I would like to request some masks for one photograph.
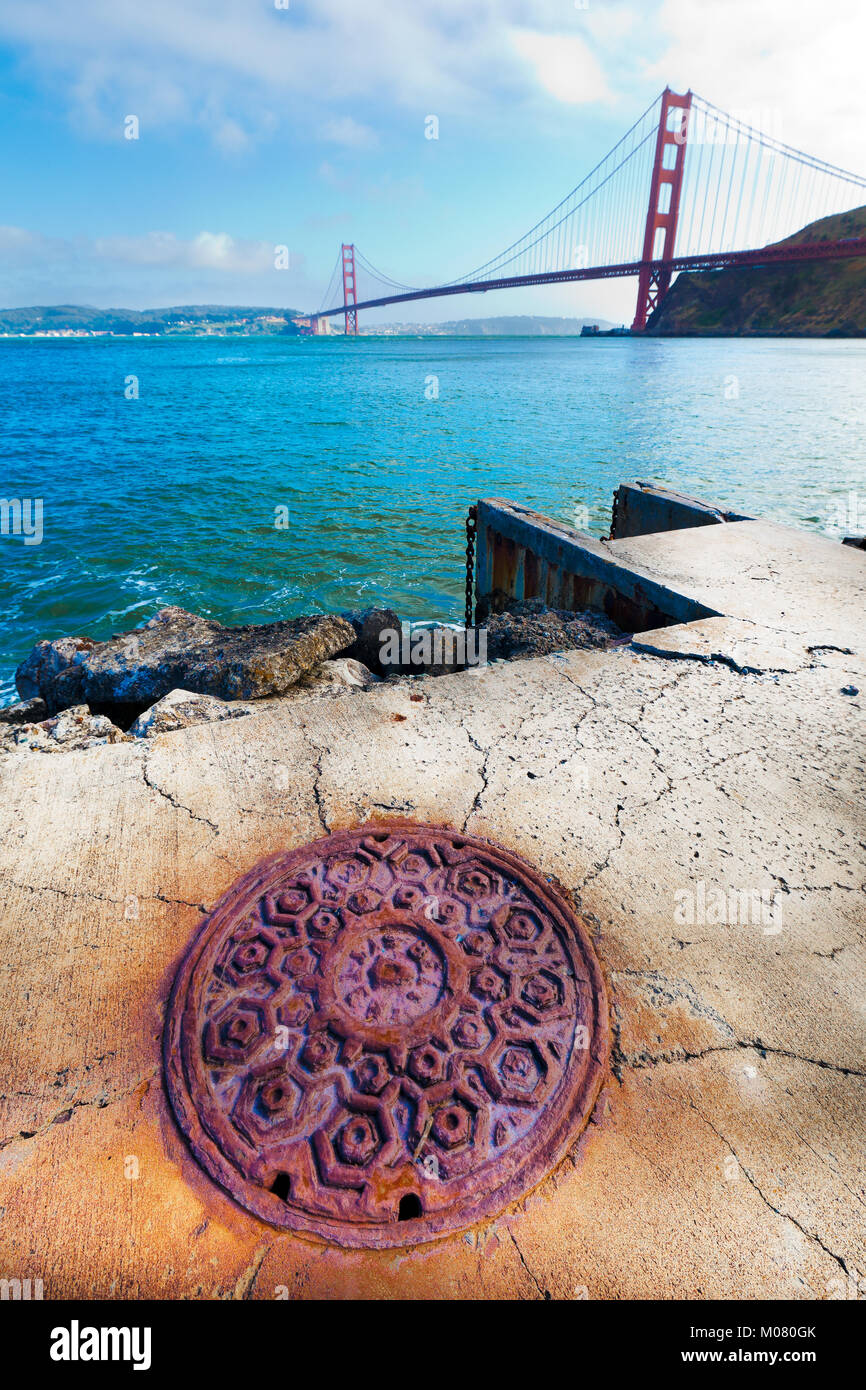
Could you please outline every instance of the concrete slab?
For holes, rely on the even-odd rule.
[[[813,639],[862,640],[866,610],[866,553],[831,539],[762,520],[691,528],[609,542],[605,546],[617,561],[635,565],[661,583],[671,585],[722,614],[755,623],[780,632],[796,632]]]
[[[866,683],[862,554],[762,523],[739,523],[613,543],[617,550],[730,615],[640,635],[634,646],[606,652],[574,652],[320,702],[276,702],[247,718],[61,756],[13,755],[1,770],[2,899],[0,1048],[6,1061],[0,1111],[0,1275],[43,1278],[46,1297],[82,1295],[137,1297],[849,1298],[866,1272],[863,1206],[866,1187],[866,957],[863,694]],[[258,857],[369,819],[399,816],[454,825],[502,842],[557,878],[590,920],[612,998],[614,1064],[589,1127],[566,1161],[523,1203],[481,1229],[414,1251],[344,1253],[278,1232],[239,1209],[199,1171],[173,1121],[162,1084],[160,1045],[166,1000],[179,961],[204,912]]]
[[[710,504],[651,483],[636,481],[630,484],[621,484],[614,495],[611,537],[617,539],[698,526],[721,524],[749,519],[742,514]]]

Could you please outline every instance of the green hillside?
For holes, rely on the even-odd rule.
[[[840,261],[760,268],[744,267],[712,272],[681,273],[648,324],[647,333],[663,336],[817,336],[866,337],[866,257]],[[866,207],[816,220],[779,245],[866,235]]]
[[[0,309],[0,333],[22,334],[77,331],[112,333],[118,334],[171,332],[194,326],[214,326],[240,324],[256,325],[280,316],[288,321],[299,312],[291,309],[238,306],[200,305],[179,306],[141,311],[118,308],[105,309],[76,305],[54,305]],[[294,333],[295,327],[289,322],[285,332]]]

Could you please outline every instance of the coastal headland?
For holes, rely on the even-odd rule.
[[[713,272],[680,274],[648,325],[648,332],[654,336],[866,337],[866,266],[861,259],[846,262],[734,268]],[[866,231],[866,207],[822,218],[780,242],[781,246],[863,236]]]

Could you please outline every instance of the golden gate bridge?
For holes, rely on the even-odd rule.
[[[343,315],[346,334],[357,334],[358,311],[412,301],[525,286],[633,276],[639,281],[632,332],[642,332],[678,272],[833,260],[866,255],[866,236],[819,234],[804,241],[795,234],[820,218],[852,210],[865,202],[866,179],[801,152],[689,92],[680,96],[667,87],[616,145],[564,199],[500,254],[456,280],[424,287],[406,285],[377,270],[353,243],[343,244],[316,320]]]

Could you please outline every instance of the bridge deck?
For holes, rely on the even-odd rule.
[[[681,271],[696,271],[729,268],[737,266],[758,266],[853,258],[866,255],[866,236],[835,241],[773,246],[751,250],[682,256],[666,261],[636,261],[604,266],[552,271],[444,285],[402,292],[347,305],[343,304],[319,312],[315,317],[324,318],[394,304],[471,293],[485,293],[493,290],[588,280],[637,276],[643,271],[675,274]]]

